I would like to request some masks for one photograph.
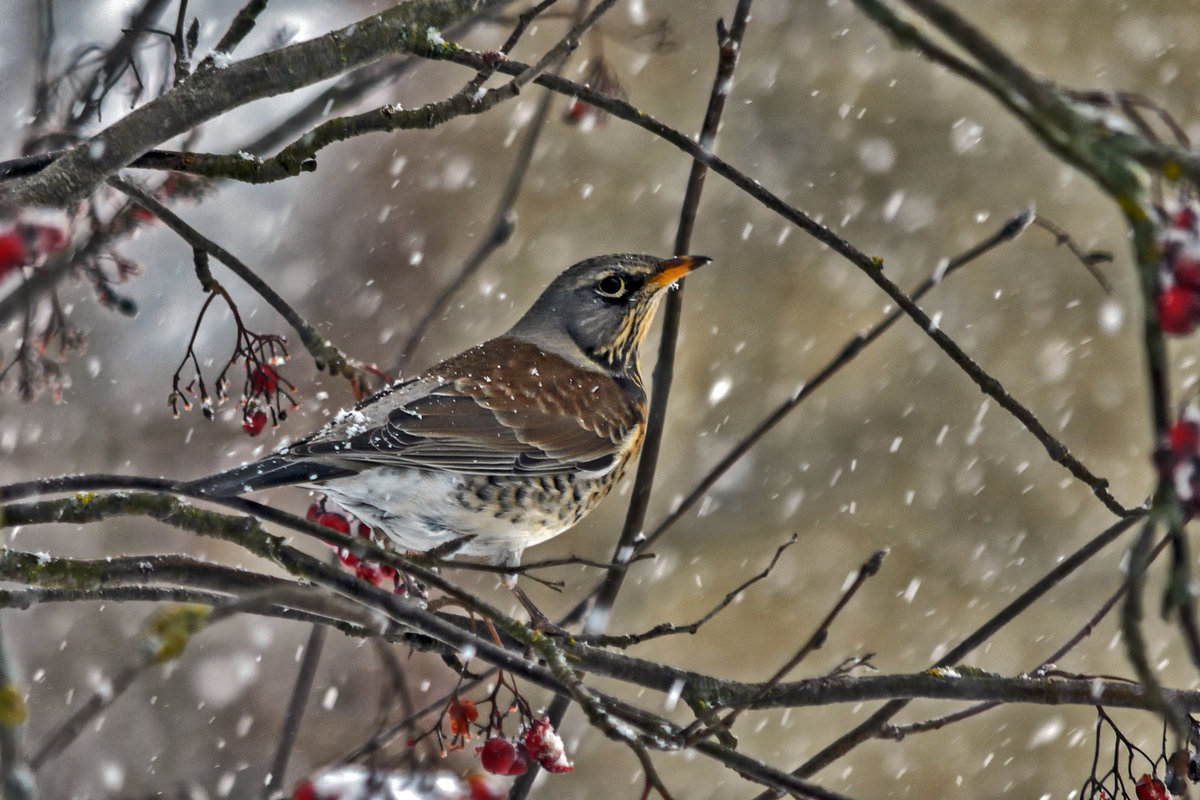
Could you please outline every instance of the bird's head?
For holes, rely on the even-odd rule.
[[[510,332],[547,350],[568,357],[577,353],[617,374],[638,375],[638,350],[645,337],[664,291],[693,270],[712,261],[706,256],[682,256],[666,259],[636,254],[616,254],[594,257],[571,266],[554,280]]]

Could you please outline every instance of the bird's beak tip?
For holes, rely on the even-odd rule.
[[[686,266],[689,270],[693,270],[699,267],[712,262],[713,258],[703,255],[682,255],[668,259],[665,263],[668,268],[675,266]]]
[[[694,270],[712,261],[711,257],[700,255],[683,255],[664,260],[660,271],[651,279],[656,288],[671,285]]]

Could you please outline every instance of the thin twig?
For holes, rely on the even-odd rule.
[[[446,708],[447,703],[459,692],[465,692],[486,681],[498,671],[496,667],[490,667],[474,678],[464,679],[453,691],[443,694],[419,709],[405,708],[405,715],[402,719],[376,734],[344,755],[338,760],[349,763],[368,757],[385,747],[401,733],[412,729],[419,720],[429,714]],[[406,705],[412,705],[410,700]]]
[[[314,358],[317,368],[369,385],[370,381],[377,371],[346,355],[309,323],[268,284],[249,267],[222,247],[196,230],[163,204],[136,185],[117,176],[112,176],[107,182],[129,196],[160,219],[193,248],[206,252],[224,264],[265,300],[297,333],[302,344]]]
[[[1127,578],[1106,600],[1094,614],[1088,619],[1080,629],[1028,674],[1038,675],[1059,661],[1084,639],[1089,636],[1128,591],[1129,583]],[[879,733],[880,738],[895,740],[900,740],[911,734],[941,729],[947,725],[967,719],[1002,705],[999,701],[979,704],[957,712],[930,719],[903,725],[886,725]],[[1155,547],[1151,556],[1151,561],[1155,560],[1169,542],[1169,537],[1164,537]]]
[[[307,702],[313,687],[317,668],[326,638],[326,626],[314,623],[311,628],[294,684],[280,733],[279,740],[269,773],[264,783],[262,798],[270,798],[282,786],[291,752],[297,738]]]
[[[1104,252],[1090,252],[1082,250],[1074,241],[1066,231],[1048,219],[1040,215],[1036,215],[1032,220],[1033,224],[1043,228],[1055,236],[1057,244],[1066,246],[1069,250],[1085,267],[1106,293],[1111,296],[1114,292],[1111,283],[1103,273],[1099,271],[1097,264],[1113,260],[1111,254]]]
[[[119,667],[102,689],[98,690],[75,711],[49,733],[30,759],[31,766],[36,770],[62,753],[84,731],[88,724],[120,698],[142,674],[155,665],[175,659],[191,634],[229,616],[231,612],[219,613],[216,609],[199,614],[192,614],[185,609],[176,608],[154,613],[147,627],[155,627],[154,620],[167,620],[163,625],[172,627],[173,640],[147,633],[133,649],[134,653],[123,666]]]
[[[198,66],[197,70],[210,68],[213,64],[215,54],[219,52],[226,56],[230,55],[247,35],[252,31],[256,24],[258,16],[265,10],[269,0],[249,0],[246,4],[240,9],[231,22],[229,27],[218,42],[211,53],[204,58]]]
[[[416,720],[415,703],[403,670],[394,650],[381,637],[374,637],[371,642],[388,679],[381,690],[381,701],[377,716],[378,720],[376,727],[382,732],[385,728],[387,718],[391,709],[395,706],[398,699],[402,712],[406,718]],[[419,754],[410,748],[407,752],[411,767],[415,770],[420,764]],[[406,727],[415,734],[415,723]]]
[[[1170,421],[1170,396],[1165,341],[1152,298],[1156,290],[1159,255],[1155,225],[1140,166],[1150,164],[1149,153],[1167,149],[1143,137],[1127,134],[1110,126],[1096,124],[1091,116],[1080,113],[1070,101],[1070,96],[1026,70],[972,24],[938,0],[904,0],[908,4],[966,52],[978,63],[989,80],[980,85],[1034,132],[1044,147],[1093,179],[1121,209],[1131,233],[1131,244],[1138,271],[1139,285],[1147,311],[1143,316],[1142,337],[1148,375],[1149,405],[1152,429],[1157,438],[1164,436]],[[937,55],[923,49],[929,40],[911,25],[907,40],[936,59]],[[1160,161],[1154,164],[1164,174],[1171,174],[1170,161]],[[1187,157],[1185,148],[1175,147],[1168,150],[1177,151]]]
[[[729,731],[738,717],[746,710],[760,703],[797,666],[811,653],[823,645],[828,636],[829,629],[838,616],[869,578],[877,574],[889,550],[876,551],[866,562],[861,565],[854,578],[809,638],[788,661],[783,664],[763,685],[758,694],[747,702],[736,707],[720,720],[719,727],[724,730]],[[699,721],[693,723],[694,737],[703,737],[713,733],[712,729],[702,729]]]
[[[1128,581],[1129,588],[1122,611],[1120,626],[1127,656],[1139,681],[1153,702],[1153,706],[1163,717],[1181,740],[1186,741],[1189,729],[1183,710],[1169,700],[1153,666],[1150,662],[1146,640],[1141,628],[1146,572],[1148,568],[1156,523],[1155,514],[1150,514],[1129,552]],[[1173,489],[1169,481],[1161,481],[1153,505],[1159,509],[1170,506]],[[1175,535],[1177,530],[1169,533]]]
[[[747,589],[770,575],[785,550],[798,541],[798,537],[793,535],[776,549],[768,564],[762,571],[748,579],[725,595],[722,599],[700,618],[690,624],[680,625],[669,623],[661,623],[642,633],[619,635],[593,635],[581,634],[574,638],[579,642],[599,647],[613,647],[624,648],[663,636],[683,633],[694,634],[706,623],[726,608]]]
[[[310,128],[319,120],[327,117],[332,112],[352,106],[383,85],[398,85],[402,78],[422,64],[424,60],[412,55],[403,55],[391,60],[386,60],[364,66],[347,74],[268,130],[236,150],[258,155],[262,155],[281,147],[298,133]],[[488,16],[486,12],[475,17],[453,23],[443,29],[443,37],[458,41]],[[516,0],[500,0],[491,7],[498,11]]]
[[[132,16],[121,37],[106,53],[104,58],[77,95],[79,99],[68,121],[70,128],[77,129],[93,115],[98,113],[103,100],[124,74],[127,67],[132,64],[134,51],[143,34],[147,32],[172,0],[147,0]]]
[[[37,0],[37,73],[33,85],[33,94],[30,109],[30,119],[23,134],[21,151],[24,155],[32,151],[41,132],[49,125],[53,99],[53,87],[50,75],[51,61],[56,34],[53,0]],[[0,179],[4,175],[0,171]]]
[[[864,333],[857,335],[844,345],[836,356],[800,385],[792,395],[757,425],[723,457],[658,525],[646,535],[645,540],[638,545],[639,550],[650,548],[670,528],[686,515],[746,453],[795,409],[904,316],[897,310],[887,315]],[[943,279],[995,248],[1017,237],[1028,226],[1034,215],[1031,209],[1024,209],[1010,219],[994,233],[977,244],[935,268],[928,277],[912,290],[910,296],[915,302],[941,283]]]

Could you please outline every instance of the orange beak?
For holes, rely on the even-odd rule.
[[[650,277],[647,283],[656,290],[669,286],[701,266],[709,263],[713,260],[708,256],[686,255],[664,260],[660,272]]]

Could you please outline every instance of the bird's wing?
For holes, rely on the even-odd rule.
[[[607,374],[581,368],[522,341],[499,339],[451,359],[413,383],[352,412],[311,439],[289,447],[288,456],[359,465],[378,464],[486,475],[549,474],[584,470],[602,472],[611,467],[630,436],[635,435],[642,418],[644,398],[636,384],[615,380]]]

